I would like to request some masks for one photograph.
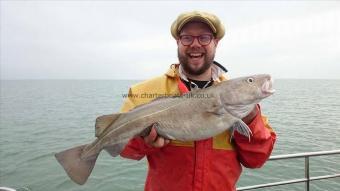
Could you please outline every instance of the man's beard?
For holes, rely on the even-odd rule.
[[[178,48],[178,57],[179,61],[185,72],[191,75],[200,75],[204,73],[204,72],[208,70],[213,63],[214,57],[215,55],[213,54],[210,56],[206,54],[204,56],[204,60],[203,64],[200,68],[196,69],[195,68],[191,68],[188,62],[189,57],[188,59],[187,55],[181,55]]]

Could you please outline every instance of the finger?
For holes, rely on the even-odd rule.
[[[157,136],[157,133],[154,127],[152,127],[150,132],[149,135],[148,135],[145,137],[144,138],[145,143],[150,144],[148,145],[152,145],[152,143],[156,140]]]
[[[170,143],[170,140],[169,139],[165,139],[164,145],[166,145]]]
[[[165,142],[164,138],[160,136],[158,136],[156,140],[152,143],[153,146],[157,148],[163,147]]]

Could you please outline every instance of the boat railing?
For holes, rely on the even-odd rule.
[[[329,175],[310,177],[310,170],[309,161],[310,157],[320,156],[331,155],[340,154],[340,150],[332,150],[330,151],[309,152],[304,153],[300,153],[283,155],[271,156],[269,159],[270,161],[277,160],[291,159],[300,158],[304,158],[304,164],[305,176],[304,178],[287,180],[283,181],[276,182],[263,184],[241,187],[237,188],[237,191],[252,190],[262,188],[273,187],[283,185],[306,182],[305,183],[305,190],[308,191],[310,190],[310,182],[313,181],[317,180],[333,178],[340,177],[340,173],[333,174]]]

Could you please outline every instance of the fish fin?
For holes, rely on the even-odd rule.
[[[210,113],[212,113],[217,115],[221,115],[225,114],[225,111],[223,107],[219,107],[217,106],[207,111]]]
[[[238,120],[240,121],[235,122],[232,126],[230,130],[231,132],[230,141],[231,143],[231,140],[234,136],[234,131],[236,131],[245,136],[248,137],[250,143],[250,138],[252,134],[252,132],[246,123],[245,124],[242,120]]]
[[[144,137],[150,134],[152,128],[154,128],[156,131],[158,135],[159,136],[160,136],[167,139],[171,140],[175,140],[175,136],[174,138],[171,134],[170,136],[167,132],[162,131],[163,128],[161,127],[160,123],[156,122],[154,123],[150,126],[143,130],[141,134],[139,134],[143,136],[141,137]]]
[[[218,115],[222,115],[226,113],[226,111],[223,106],[220,100],[221,99],[215,99],[215,100],[212,106],[209,110],[206,110],[210,113],[212,113]]]
[[[121,153],[121,152],[124,148],[127,143],[125,141],[124,143],[120,143],[115,145],[105,147],[104,150],[105,150],[113,157],[115,157]]]
[[[144,129],[140,134],[139,132],[139,136],[144,137],[148,136],[150,134],[152,127],[156,128],[158,124],[157,122],[153,124]]]
[[[84,148],[88,145],[84,145],[76,147],[55,154],[55,156],[58,161],[62,166],[66,172],[69,177],[75,182],[78,184],[82,185],[86,182],[94,167],[97,158],[99,153],[94,156],[84,159],[81,158]]]
[[[121,117],[121,113],[116,113],[118,114],[105,115],[98,117],[97,117],[95,125],[95,136],[98,137],[103,133],[105,129],[109,127],[113,122],[119,118],[120,115]]]
[[[168,100],[166,99],[178,98],[182,96],[178,96],[176,95],[174,96],[165,96],[157,97],[149,102],[147,103],[141,104],[133,108],[131,111],[134,110],[141,108],[147,106],[145,105],[155,104],[161,101]]]

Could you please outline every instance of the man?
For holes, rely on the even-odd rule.
[[[236,132],[231,143],[230,140],[230,132],[227,131],[214,137],[204,140],[192,142],[182,142],[174,140],[167,140],[157,135],[157,131],[153,128],[148,136],[133,138],[121,153],[122,157],[139,160],[146,156],[148,161],[149,167],[146,181],[145,190],[149,191],[177,191],[200,190],[204,191],[217,190],[231,191],[236,190],[236,183],[242,171],[241,165],[250,168],[260,168],[268,158],[273,148],[276,136],[269,125],[266,117],[262,116],[258,105],[244,120],[252,131],[251,141]],[[223,25],[215,15],[206,12],[195,11],[180,14],[171,27],[171,32],[177,43],[179,64],[173,64],[164,75],[136,84],[130,88],[129,93],[134,95],[149,94],[160,94],[173,95],[186,93],[194,88],[205,88],[226,79],[225,74],[227,70],[214,60],[215,52],[220,39],[224,36],[225,31]],[[143,98],[139,96],[126,99],[122,108],[122,112],[128,111],[139,105],[150,101],[154,98]]]

